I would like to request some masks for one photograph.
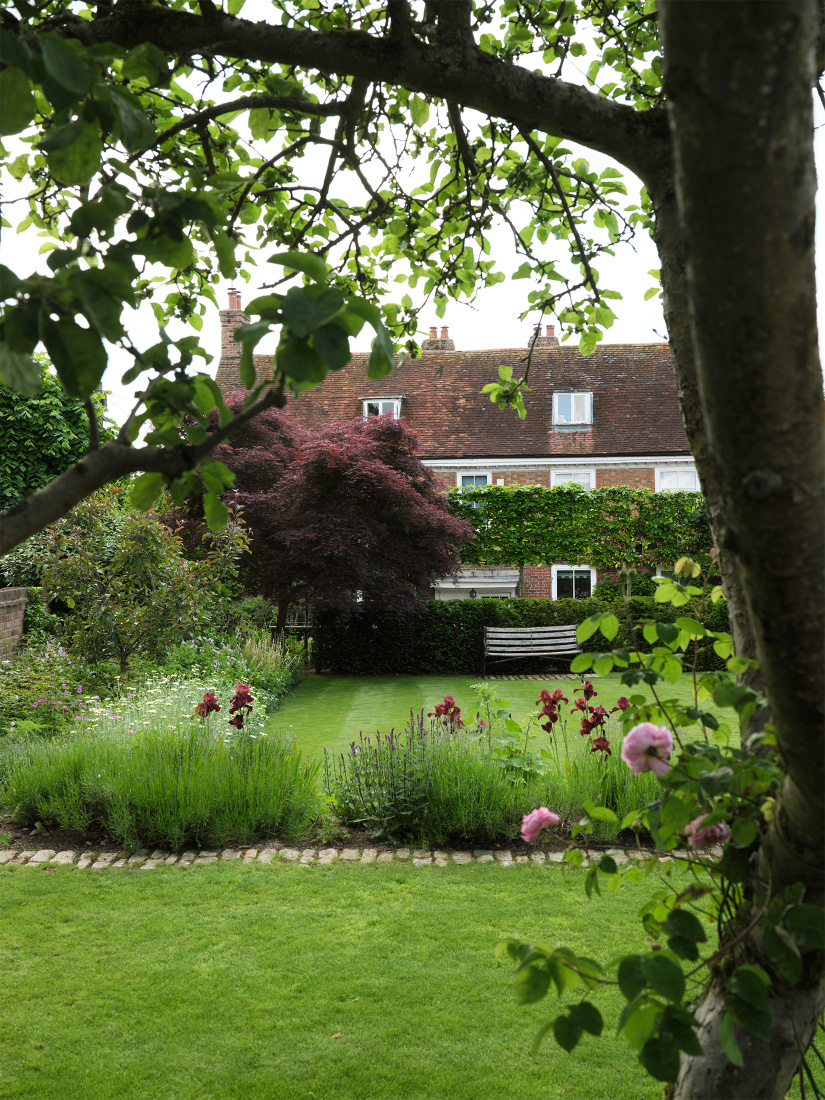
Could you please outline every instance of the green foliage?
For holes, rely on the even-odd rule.
[[[47,736],[84,724],[91,714],[90,707],[101,697],[108,696],[116,683],[117,666],[110,662],[88,661],[88,655],[69,653],[55,641],[47,641],[45,645],[36,642],[28,643],[25,636],[13,660],[0,663],[0,737]]]
[[[649,619],[639,626],[652,649],[645,655],[635,646],[575,657],[573,670],[595,669],[601,675],[617,667],[628,690],[643,682],[653,691],[653,704],[633,692],[621,719],[625,734],[646,745],[654,732],[660,746],[642,758],[632,753],[626,762],[644,770],[655,766],[659,780],[659,797],[625,816],[621,826],[648,829],[658,849],[673,852],[687,843],[698,857],[684,860],[689,882],[667,884],[641,912],[642,923],[656,950],[619,959],[615,979],[627,1002],[618,1023],[648,1073],[659,1081],[676,1081],[682,1054],[701,1056],[696,1020],[687,992],[685,966],[693,974],[709,965],[727,965],[725,1011],[720,1042],[732,1063],[743,1064],[732,1023],[767,1041],[772,1026],[768,1000],[772,973],[737,959],[741,923],[759,924],[776,974],[793,983],[802,979],[805,953],[819,951],[825,943],[825,917],[820,907],[803,904],[804,887],[775,890],[769,882],[753,882],[747,893],[742,887],[751,858],[771,817],[782,774],[771,724],[748,736],[748,720],[765,701],[755,692],[734,677],[754,663],[732,653],[729,634],[709,630],[700,620],[705,601],[719,602],[721,591],[702,582],[700,566],[688,557],[676,562],[673,578],[660,581],[654,603],[668,604],[681,613],[672,624]],[[559,951],[514,940],[505,945],[520,965],[515,996],[537,1000],[548,992],[553,968],[573,969],[574,980],[583,980],[578,962],[567,962]],[[710,639],[728,671],[695,674],[693,704],[663,697],[668,685],[679,679],[696,639]],[[603,857],[586,875],[587,894],[605,880],[612,891],[639,874],[639,868]],[[618,635],[616,615],[602,611],[580,625],[577,636],[582,643],[600,632],[610,642]],[[585,1029],[557,1020],[544,1026],[540,1035],[552,1030],[562,1048],[571,1050]],[[587,836],[613,812],[594,802],[572,833]],[[705,923],[716,924],[719,950],[707,955]],[[709,701],[735,711],[732,722],[721,721],[707,709]],[[717,864],[701,858],[701,852],[714,845],[725,846]],[[702,732],[697,740],[686,740],[685,728],[698,722]],[[661,867],[653,854],[647,864],[648,873]],[[700,605],[696,617],[684,612],[695,601]],[[637,630],[628,611],[628,628],[635,639]],[[524,968],[534,968],[538,974],[525,976]],[[672,860],[665,874],[673,876]]]
[[[28,591],[28,601],[25,608],[24,617],[24,634],[28,645],[44,642],[55,634],[60,620],[58,615],[49,612],[43,602],[40,588],[30,587]]]
[[[453,512],[473,525],[477,539],[465,547],[462,557],[466,563],[491,565],[540,564],[556,561],[585,562],[598,570],[613,570],[628,566],[653,568],[689,553],[709,567],[711,542],[702,496],[697,492],[656,493],[626,486],[585,490],[576,484],[548,489],[541,486],[487,486],[471,489],[454,489],[448,494]],[[645,595],[644,583],[637,580],[636,592]]]
[[[14,506],[28,493],[42,488],[84,455],[89,445],[89,419],[82,400],[69,396],[44,356],[38,355],[34,358],[41,377],[39,392],[34,396],[26,396],[6,385],[0,385],[0,437],[3,443],[0,453],[0,510]],[[113,423],[107,416],[102,393],[94,393],[91,397],[97,419],[100,436],[103,441],[113,437]]]
[[[114,709],[99,708],[92,723],[79,732],[46,743],[36,738],[15,741],[4,753],[0,804],[25,826],[37,822],[85,832],[97,827],[119,842],[135,849],[145,844],[177,850],[187,846],[206,847],[248,842],[275,834],[290,838],[305,832],[318,809],[314,785],[319,766],[305,763],[289,740],[261,735],[228,737],[222,713],[205,722],[190,715],[206,687],[217,691],[225,709],[232,687],[197,680],[179,682],[159,681],[149,685],[143,694]]]
[[[523,816],[547,791],[535,777],[515,785],[490,754],[458,731],[425,722],[424,711],[413,715],[403,733],[376,734],[375,739],[363,736],[337,757],[324,756],[324,785],[327,798],[337,816],[345,823],[367,829],[374,838],[418,841],[422,844],[477,841],[514,838]]]
[[[628,648],[633,635],[624,615],[624,603],[608,603],[595,599],[548,600],[520,598],[504,600],[458,600],[428,601],[419,614],[404,616],[360,616],[345,623],[323,616],[314,629],[314,660],[316,668],[344,675],[478,673],[483,665],[483,626],[534,626],[577,625],[593,615],[621,614],[616,644]],[[658,621],[673,622],[686,611],[658,603],[654,609],[648,601],[632,600],[629,606],[632,621],[655,614]],[[699,669],[724,668],[724,660],[715,653],[710,637],[701,637],[697,643]],[[706,604],[700,615],[710,630],[726,630],[728,625],[725,603]],[[521,659],[489,665],[499,671],[546,670],[548,659]],[[637,640],[642,653],[652,646],[641,635]],[[569,668],[569,658],[562,663],[565,671]],[[687,610],[699,615],[697,606]]]
[[[211,552],[199,562],[185,562],[180,539],[156,516],[127,512],[122,505],[123,490],[110,488],[81,503],[75,511],[39,536],[42,582],[47,593],[73,610],[63,623],[62,634],[74,648],[100,658],[117,657],[124,675],[131,655],[138,651],[159,660],[171,645],[209,623],[215,604],[226,596],[237,573],[237,559],[247,543],[241,528],[235,523],[214,537]]]

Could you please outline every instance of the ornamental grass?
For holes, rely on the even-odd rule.
[[[217,847],[276,835],[288,840],[306,832],[317,813],[316,779],[319,765],[306,763],[289,739],[263,733],[263,714],[247,714],[242,729],[228,722],[231,695],[241,687],[162,679],[150,683],[146,690],[99,712],[90,726],[46,742],[36,738],[20,739],[7,747],[0,771],[0,804],[22,824],[43,824],[85,832],[98,827],[127,848],[154,846],[176,850],[186,847]],[[214,693],[224,710],[201,720],[193,711],[206,692]]]

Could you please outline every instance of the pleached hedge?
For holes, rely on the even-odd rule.
[[[483,626],[545,626],[578,624],[595,613],[612,609],[623,624],[613,645],[630,648],[630,628],[625,624],[623,604],[594,599],[545,600],[547,599],[500,599],[431,601],[423,604],[420,612],[398,617],[360,615],[344,623],[321,615],[314,631],[314,658],[316,670],[342,675],[440,674],[445,673],[480,674],[483,664]],[[634,621],[652,617],[670,623],[681,615],[697,616],[699,607],[678,608],[654,604],[649,600],[632,599],[629,610]],[[526,658],[491,664],[487,671],[518,673],[553,669],[566,672],[570,659]],[[725,602],[707,605],[701,618],[710,630],[729,630]],[[708,644],[701,648],[699,666],[702,670],[723,666]],[[591,642],[593,648],[610,648],[600,635]],[[650,651],[639,631],[637,636],[641,651]]]

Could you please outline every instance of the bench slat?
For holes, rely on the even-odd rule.
[[[581,651],[576,639],[577,626],[573,625],[546,627],[484,627],[484,649],[485,663],[488,656],[497,656],[503,659],[534,656],[567,656]]]

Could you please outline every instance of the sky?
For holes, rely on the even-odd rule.
[[[617,246],[615,258],[602,257],[598,264],[601,286],[621,292],[624,298],[609,303],[618,317],[603,339],[605,343],[658,343],[667,336],[658,295],[645,302],[644,293],[656,283],[649,270],[660,267],[654,244],[644,232],[639,232],[632,243]],[[425,331],[430,325],[447,326],[457,350],[526,347],[532,328],[531,320],[520,321],[531,281],[509,279],[479,293],[472,303],[449,301],[444,318],[438,319],[433,308],[423,310],[420,320]],[[19,236],[5,230],[0,241],[0,260],[21,276],[45,269],[45,256],[38,255],[42,240],[33,230]],[[109,406],[113,418],[120,423],[130,411],[139,382],[124,388],[119,379],[132,362],[125,352],[111,346],[110,364],[103,378],[103,388],[110,391]],[[124,320],[137,346],[145,346],[157,338],[154,318],[147,303],[136,315],[127,310]],[[205,369],[214,375],[220,350],[220,323],[217,309],[210,304],[200,336],[203,347],[214,351],[214,358]],[[495,238],[494,251],[498,266],[508,274],[519,265],[508,230],[501,229]],[[249,302],[258,292],[260,286],[272,281],[276,270],[264,263],[254,270],[251,284],[236,280],[244,302]],[[825,168],[825,112],[814,97],[816,130],[815,145],[818,166]],[[821,191],[817,203],[817,253],[824,256],[825,211]],[[611,163],[608,158],[566,142],[598,172]],[[417,304],[416,291],[401,283],[393,283],[390,292],[398,301],[407,292]],[[368,350],[372,331],[368,326],[352,346],[354,351]],[[222,282],[216,294],[221,307],[226,309],[229,281]],[[183,325],[175,324],[168,326],[174,339],[187,333]],[[275,338],[270,337],[270,345],[263,341],[258,350],[263,353],[274,351]],[[254,15],[252,7],[264,0],[251,0],[243,14]],[[567,251],[567,245],[549,241],[546,248],[556,247]],[[630,192],[634,178],[625,172],[625,181]],[[820,315],[820,333],[825,332],[825,316]],[[576,79],[576,70],[565,73],[565,78]],[[270,244],[263,252],[268,255],[274,250]],[[819,292],[820,312],[825,295]]]

